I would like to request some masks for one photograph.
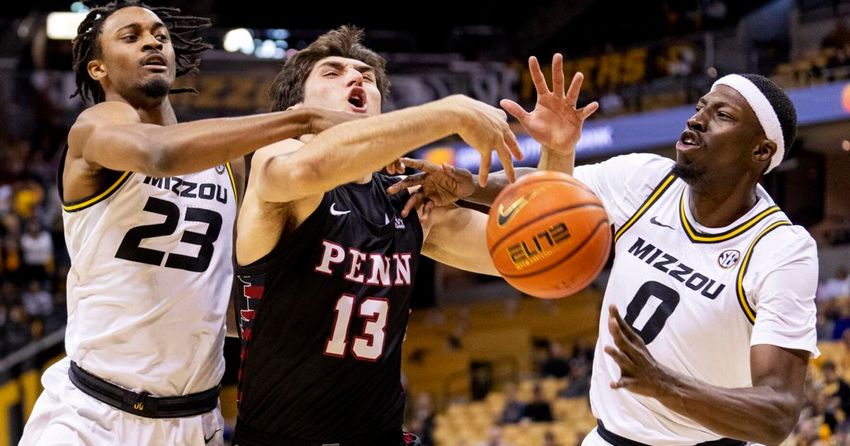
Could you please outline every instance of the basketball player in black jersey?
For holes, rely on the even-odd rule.
[[[326,34],[288,60],[270,89],[276,111],[303,105],[370,115],[365,119],[301,141],[292,139],[256,151],[237,228],[235,297],[238,301],[243,347],[236,445],[285,445],[396,446],[402,444],[403,391],[400,382],[401,346],[408,318],[412,283],[422,254],[459,268],[491,274],[496,273],[487,253],[484,234],[486,215],[460,208],[435,210],[425,223],[414,213],[401,217],[407,195],[389,196],[385,189],[396,180],[375,172],[410,150],[456,133],[482,154],[482,171],[489,171],[490,153],[495,148],[507,170],[512,173],[511,155],[521,154],[502,111],[461,95],[381,115],[381,102],[389,87],[382,58],[360,44],[362,31],[344,26]]]

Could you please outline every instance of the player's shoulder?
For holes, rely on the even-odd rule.
[[[615,156],[609,159],[609,162],[614,163],[623,168],[632,168],[646,170],[655,170],[667,172],[672,168],[674,161],[668,158],[656,154],[646,153],[634,153]]]
[[[93,105],[82,111],[70,128],[68,135],[68,145],[70,157],[77,157],[89,144],[91,137],[110,126],[119,125],[137,124],[141,122],[138,112],[128,104],[116,101],[107,101]],[[96,149],[96,147],[88,147]]]
[[[622,177],[629,190],[636,191],[643,189],[645,187],[653,188],[669,175],[674,164],[673,160],[658,155],[645,153],[636,153],[613,157],[606,162],[608,170],[612,170]]]
[[[660,178],[664,177],[669,174],[674,165],[674,161],[668,158],[659,155],[646,153],[638,153],[634,154],[622,155],[615,158],[623,158],[620,162],[625,169],[635,177]]]
[[[117,101],[105,101],[89,107],[82,111],[75,121],[74,126],[94,124],[121,124],[140,123],[141,119],[138,113],[133,107],[126,103]]]
[[[663,176],[669,173],[673,166],[674,162],[670,159],[658,155],[646,153],[634,153],[629,154],[614,156],[600,163],[581,166],[577,167],[577,170],[588,167],[592,168],[594,167],[608,175],[621,177],[644,176]]]
[[[764,230],[764,236],[760,239],[755,253],[761,261],[775,265],[786,263],[805,261],[806,262],[817,262],[817,243],[807,230],[801,226],[792,224],[778,225],[771,230],[772,224],[768,224]]]

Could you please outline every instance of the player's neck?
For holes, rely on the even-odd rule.
[[[139,115],[143,122],[162,125],[164,126],[176,124],[178,122],[174,111],[167,97],[166,99],[156,106],[148,108],[137,108]]]
[[[128,97],[106,91],[106,101],[117,101],[126,103],[135,109],[143,123],[155,124],[164,126],[176,124],[177,120],[176,115],[167,96],[162,98],[136,97]]]
[[[696,222],[703,226],[711,228],[718,228],[728,226],[751,210],[755,205],[758,199],[753,186],[742,183],[739,183],[730,188],[702,188],[688,186],[690,196],[689,209]]]

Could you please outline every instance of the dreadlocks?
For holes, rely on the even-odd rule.
[[[89,101],[99,103],[105,101],[105,94],[100,84],[89,76],[87,66],[90,61],[100,56],[101,50],[99,40],[105,20],[117,10],[127,7],[135,6],[147,9],[155,13],[162,21],[169,31],[176,58],[176,77],[197,71],[200,61],[200,53],[212,47],[200,38],[191,35],[196,32],[212,25],[208,18],[181,15],[180,8],[168,7],[150,7],[136,0],[117,0],[101,6],[90,5],[91,1],[85,3],[92,8],[78,28],[77,35],[73,42],[72,56],[77,88],[72,97],[80,95],[84,102]],[[193,88],[171,89],[170,93],[196,92]]]

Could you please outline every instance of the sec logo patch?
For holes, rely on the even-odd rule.
[[[719,265],[723,268],[726,269],[730,268],[737,264],[737,263],[740,258],[740,252],[736,250],[726,250],[719,255],[718,260]]]

